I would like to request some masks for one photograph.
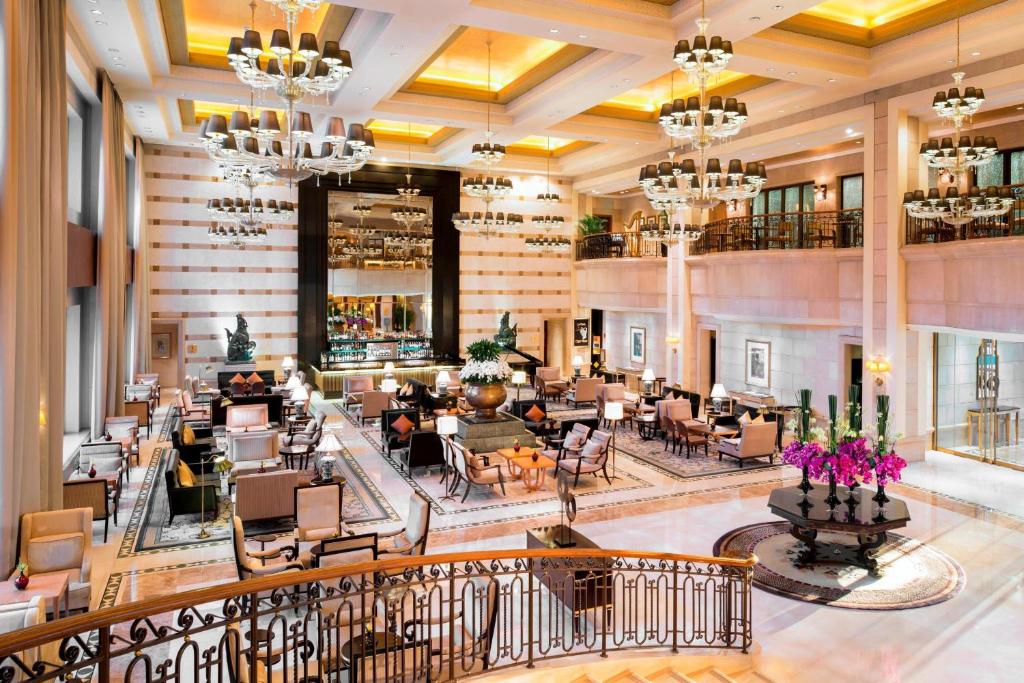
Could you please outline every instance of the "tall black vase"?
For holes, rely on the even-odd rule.
[[[798,488],[804,493],[805,497],[813,488],[809,480],[808,466],[804,465],[802,468],[802,479]]]
[[[872,499],[875,502],[881,507],[882,506],[889,502],[889,499],[885,493],[885,489],[883,484],[879,483],[877,485],[877,491],[875,495]]]
[[[837,486],[835,474],[830,472],[829,475],[829,493],[825,500],[826,504],[831,508],[835,507],[841,502],[837,495]]]

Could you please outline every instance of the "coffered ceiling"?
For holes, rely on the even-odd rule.
[[[662,101],[694,92],[678,71],[673,88],[673,47],[678,39],[693,38],[700,2],[658,0],[343,0],[326,0],[316,12],[303,12],[298,30],[318,33],[320,41],[336,38],[353,56],[354,72],[337,93],[300,104],[321,127],[331,115],[370,125],[379,146],[375,159],[403,160],[410,141],[414,164],[459,167],[471,164],[471,146],[483,141],[489,118],[495,141],[509,148],[501,171],[542,173],[549,162],[553,173],[583,179],[613,168],[628,169],[633,183],[638,165],[662,158],[669,144],[655,120]],[[985,88],[992,110],[1024,101],[1014,79],[970,79],[981,63],[986,70],[1015,68],[1019,62],[1019,18],[1024,15],[1024,0],[715,0],[707,0],[711,32],[733,41],[736,56],[714,86],[714,93],[745,100],[750,116],[745,132],[730,144],[730,155],[783,154],[820,137],[852,126],[841,112],[862,102],[857,96],[947,71],[953,52],[952,18],[962,11],[961,57],[969,80]],[[226,43],[251,23],[249,0],[68,0],[72,39],[85,60],[110,72],[124,101],[131,128],[147,140],[191,145],[199,121],[210,113],[248,105],[251,93],[226,66]],[[267,45],[272,29],[284,26],[283,15],[264,0],[256,0],[256,26]],[[255,96],[255,105],[283,108],[272,92]],[[924,94],[915,113],[928,119],[930,93]],[[827,125],[806,113],[829,111]],[[492,48],[490,88],[487,77],[487,42]],[[770,146],[745,142],[769,137]]]

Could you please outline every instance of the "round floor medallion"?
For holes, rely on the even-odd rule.
[[[800,567],[796,557],[804,546],[789,533],[789,524],[785,522],[766,522],[742,527],[729,532],[715,542],[714,553],[718,556],[744,556],[755,553],[760,561],[754,570],[753,582],[758,588],[793,599],[852,609],[885,610],[916,608],[948,600],[962,590],[965,580],[964,572],[958,563],[944,553],[924,543],[893,533],[889,533],[889,542],[875,555],[881,571],[875,577],[865,569],[844,564],[822,563],[809,567]],[[838,534],[820,533],[818,541],[843,541]]]

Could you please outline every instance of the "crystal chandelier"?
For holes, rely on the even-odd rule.
[[[669,152],[669,161],[643,166],[639,176],[639,183],[653,208],[671,214],[686,208],[709,209],[723,201],[752,199],[758,195],[767,180],[764,163],[750,162],[744,167],[739,159],[730,160],[726,173],[722,172],[720,160],[716,158],[704,159],[704,149],[699,152],[700,167],[693,159],[684,159],[678,163],[674,161],[675,152]]]
[[[643,239],[655,241],[669,245],[676,244],[681,241],[688,242],[696,241],[704,231],[700,226],[688,224],[684,225],[678,223],[670,224],[666,222],[652,225],[645,225],[640,232]]]
[[[487,237],[501,231],[514,230],[523,225],[524,221],[522,215],[510,213],[506,215],[502,212],[493,213],[489,210],[484,212],[456,212],[453,216],[453,222],[457,230],[461,232],[476,231]]]
[[[551,234],[553,230],[561,229],[564,225],[564,217],[546,214],[539,216],[534,216],[532,222],[534,226],[544,228],[546,234],[539,238],[525,238],[527,250],[541,252],[563,252],[568,250],[571,245],[571,241],[563,236]],[[537,195],[537,201],[543,204],[552,205],[559,201],[558,195],[550,191],[550,161],[551,157],[550,136],[546,141],[546,192]]]
[[[509,196],[512,192],[513,186],[509,179],[502,177],[491,177],[478,176],[465,179],[462,188],[465,193],[472,197],[482,199],[487,203]]]
[[[941,200],[938,188],[929,189],[926,200],[924,190],[904,193],[904,207],[911,217],[920,219],[939,220],[950,225],[959,226],[976,219],[997,217],[1005,214],[1015,205],[1010,187],[990,187],[983,191],[977,185],[971,188],[967,197],[960,197],[958,189],[954,186],[949,186]]]
[[[407,164],[404,183],[396,185],[396,191],[402,201],[401,205],[391,209],[391,218],[410,229],[426,221],[427,217],[427,212],[425,208],[414,205],[416,198],[420,196],[421,188],[412,182],[411,165],[411,121],[407,125]]]
[[[355,204],[352,208],[352,213],[357,216],[361,218],[361,219],[367,217],[371,214],[373,209],[372,205]]]
[[[930,140],[920,145],[920,156],[928,166],[939,170],[950,183],[965,175],[968,170],[989,164],[998,151],[995,137],[975,136],[973,140],[962,132],[969,126],[974,114],[978,112],[985,100],[983,89],[970,86],[964,87],[961,94],[962,81],[966,74],[960,70],[960,17],[958,12],[956,20],[956,70],[952,75],[955,85],[946,92],[938,91],[933,99],[932,108],[944,124],[953,126],[954,136]],[[955,136],[957,143],[952,142]]]
[[[267,234],[265,223],[277,223],[289,221],[294,216],[294,207],[291,202],[271,200],[264,206],[261,199],[222,198],[208,200],[207,207],[208,213],[217,221],[209,230],[208,234],[210,241],[240,247],[265,241]]]
[[[490,124],[490,101],[492,84],[491,75],[491,42],[488,38],[487,45],[487,90],[488,98],[486,104],[486,121],[485,142],[473,145],[471,152],[473,158],[488,167],[498,164],[504,158],[506,151],[505,146],[491,141],[494,134]]]
[[[525,240],[527,251],[536,252],[546,252],[550,253],[567,252],[571,246],[571,240],[563,236],[555,235],[547,235],[537,238],[527,238]]]

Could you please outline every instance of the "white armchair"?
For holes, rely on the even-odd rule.
[[[9,633],[45,623],[46,619],[46,611],[45,600],[40,596],[34,596],[26,602],[17,603],[0,606],[0,634]],[[15,654],[21,664],[30,669],[35,663],[40,661],[55,662],[60,662],[58,650],[59,641],[55,641],[40,647],[34,647]],[[15,665],[11,683],[19,683],[30,679]],[[7,661],[6,665],[11,665],[11,661]]]
[[[278,469],[281,465],[281,459],[279,455],[278,434],[275,430],[254,432],[232,433],[227,435],[228,451],[228,457],[232,462],[231,476],[253,472],[259,469],[261,465],[268,470]]]
[[[36,575],[64,572],[69,573],[68,600],[68,610],[89,610],[91,598],[92,531],[93,511],[90,507],[74,509],[27,513],[22,516],[21,521],[19,555],[28,565],[30,573]]]
[[[311,567],[314,562],[308,550],[318,543],[325,540],[340,537],[345,531],[342,519],[342,486],[338,483],[331,484],[303,486],[294,488],[295,512],[294,546],[301,563],[306,567]]]
[[[425,554],[430,524],[430,506],[427,500],[419,494],[415,492],[410,495],[409,514],[404,528],[390,532],[379,534],[379,559],[391,559],[400,555],[412,555],[416,556]]]

